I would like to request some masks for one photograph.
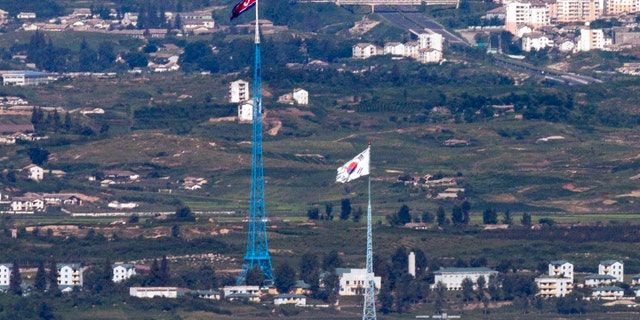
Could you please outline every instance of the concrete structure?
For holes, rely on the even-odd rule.
[[[253,98],[242,103],[238,106],[238,120],[241,122],[252,122],[253,120]]]
[[[431,48],[424,48],[419,50],[418,59],[421,63],[437,63],[441,61],[443,56],[441,51]]]
[[[539,277],[535,278],[534,282],[535,281],[538,288],[538,295],[545,298],[554,297],[563,297],[566,295],[571,293],[573,289],[573,281],[570,279],[565,277],[546,275]]]
[[[229,103],[238,103],[243,102],[250,99],[250,86],[248,82],[243,80],[237,80],[230,83],[229,96]]]
[[[609,275],[593,274],[595,275],[590,275],[586,277],[585,278],[585,286],[592,287],[605,286],[610,285],[615,282],[616,282],[616,278],[613,276]]]
[[[632,13],[640,11],[640,1],[636,0],[607,0],[605,6],[605,15],[619,15],[627,13]]]
[[[384,54],[389,54],[399,56],[404,56],[405,54],[405,48],[404,44],[397,42],[388,42],[390,43],[385,43],[384,50]]]
[[[81,264],[77,263],[58,263],[56,266],[58,275],[57,282],[60,289],[75,287],[83,287],[83,269]]]
[[[176,298],[185,294],[187,290],[176,287],[130,287],[129,290],[130,292],[130,296],[141,298],[153,298],[157,297],[166,298]]]
[[[9,206],[12,213],[33,213],[36,211],[43,211],[45,208],[45,201],[36,195],[30,195],[22,197],[13,197]]]
[[[434,272],[435,279],[434,280],[435,284],[433,285],[434,289],[440,282],[449,290],[462,290],[462,283],[464,279],[470,279],[475,285],[480,277],[484,277],[485,283],[489,283],[489,278],[494,275],[498,275],[498,272],[488,268],[479,267],[475,268],[444,268]]]
[[[47,73],[32,71],[14,71],[12,72],[2,73],[3,85],[16,85],[20,86],[31,85],[36,85],[45,84],[49,83],[49,76]]]
[[[415,255],[415,253],[414,252],[410,252],[408,258],[408,273],[415,278],[416,274]]]
[[[598,270],[598,275],[609,275],[615,277],[615,281],[620,282],[624,282],[624,265],[622,261],[616,260],[604,260],[599,263]]]
[[[596,0],[557,0],[556,4],[557,8],[557,16],[556,18],[558,23],[573,22],[591,22],[601,17],[603,9],[602,6],[604,1]]]
[[[534,50],[538,51],[548,47],[553,47],[554,43],[550,38],[543,34],[538,32],[534,32],[530,33],[524,34],[521,40],[522,42],[522,50],[526,52],[530,52]]]
[[[612,39],[605,38],[604,33],[602,29],[580,29],[580,37],[577,46],[576,51],[589,51],[595,49],[604,49],[612,45]]]
[[[293,90],[292,97],[296,104],[301,105],[307,105],[309,104],[308,91],[305,90],[301,88],[297,88]]]
[[[505,4],[505,29],[515,35],[518,27],[524,25],[534,28],[550,25],[551,15],[549,6],[543,2],[527,2],[516,1]]]
[[[9,288],[10,284],[10,280],[12,273],[13,268],[13,264],[11,263],[3,263],[1,264],[0,265],[0,291],[7,291]]]
[[[364,59],[377,55],[381,54],[385,51],[384,50],[372,44],[368,43],[358,43],[352,47],[352,56],[353,58]]]
[[[573,283],[574,275],[574,265],[569,262],[565,260],[556,260],[549,263],[548,274],[549,276],[562,277],[570,279],[571,283]]]
[[[136,273],[135,266],[132,264],[128,264],[121,263],[117,264],[112,264],[113,276],[112,281],[116,283],[126,280],[137,274]]]
[[[306,304],[306,296],[299,294],[279,294],[274,296],[274,305],[293,304],[291,305],[301,306],[305,306]]]
[[[439,51],[443,51],[444,38],[441,34],[433,32],[429,32],[427,33],[420,33],[418,36],[418,44],[421,49],[425,48],[429,48],[434,49]]]
[[[624,289],[621,288],[616,286],[602,286],[598,287],[592,288],[592,297],[608,300],[613,300],[621,298],[624,296]]]
[[[346,296],[363,295],[365,291],[366,283],[366,269],[356,269],[336,268],[336,273],[340,278],[339,285],[339,295]],[[379,290],[381,286],[381,277],[374,275],[374,285],[376,290]]]
[[[214,290],[195,290],[190,293],[200,298],[214,300],[220,300],[221,296],[219,292]]]
[[[34,164],[31,164],[23,168],[27,173],[27,178],[37,182],[39,182],[43,180],[44,170],[43,168],[38,166]]]
[[[224,296],[226,297],[233,294],[252,294],[260,296],[259,295],[261,294],[260,287],[258,286],[253,286],[241,285],[239,286],[226,286],[223,288]]]

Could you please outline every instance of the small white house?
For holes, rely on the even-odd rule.
[[[621,298],[624,296],[624,291],[622,288],[615,286],[602,286],[598,287],[592,288],[592,297],[609,300],[613,300]]]
[[[34,181],[39,182],[43,180],[44,170],[43,168],[38,166],[34,164],[31,164],[27,166],[22,169],[27,171],[27,178],[28,178]]]
[[[308,91],[305,90],[301,88],[297,88],[293,90],[292,99],[299,105],[308,105],[309,101],[308,95]]]
[[[135,266],[132,264],[118,263],[112,265],[113,275],[112,281],[116,283],[126,280],[137,274],[136,273]]]
[[[305,306],[306,304],[306,296],[298,294],[279,294],[274,296],[274,305],[278,305],[289,304],[297,306]]]
[[[58,279],[57,277],[58,286],[62,289],[66,288],[79,287],[83,287],[83,269],[81,264],[77,263],[59,263],[55,266],[57,267]]]
[[[339,284],[339,295],[348,296],[360,295],[364,294],[365,287],[369,284],[366,284],[366,269],[357,269],[337,268],[336,271],[337,275],[340,277]],[[381,277],[376,277],[375,274],[373,278],[375,290],[379,290],[381,286]]]
[[[623,282],[624,272],[624,265],[622,261],[616,260],[604,260],[599,263],[598,270],[598,275],[610,275],[615,277],[615,281],[619,282]]]
[[[252,122],[253,120],[253,99],[248,99],[250,100],[245,101],[238,106],[238,120],[241,122]]]

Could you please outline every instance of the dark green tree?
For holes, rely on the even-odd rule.
[[[507,209],[503,214],[503,219],[502,223],[505,224],[510,225],[512,224],[512,220],[510,212],[511,211]]]
[[[473,291],[474,284],[473,281],[469,278],[465,278],[461,283],[462,293],[464,302],[469,302],[473,300],[474,289]]]
[[[532,222],[532,219],[530,214],[526,212],[522,214],[521,223],[523,226],[530,226]]]
[[[357,209],[353,211],[352,217],[352,221],[355,222],[360,222],[361,219],[363,215],[363,209],[359,205]]]
[[[287,293],[292,286],[295,285],[296,279],[296,274],[294,268],[289,265],[289,264],[285,262],[277,266],[274,270],[275,285],[279,293]]]
[[[44,263],[43,261],[40,261],[38,265],[37,271],[34,280],[34,289],[36,292],[43,293],[46,289],[46,273]]]
[[[196,221],[195,216],[189,207],[184,205],[180,205],[176,210],[175,216],[176,220],[181,221],[187,221],[192,222]]]
[[[309,220],[318,220],[319,218],[319,209],[317,208],[312,208],[307,211],[307,216]]]
[[[387,285],[383,285],[377,296],[378,299],[380,303],[379,310],[381,312],[384,314],[387,314],[393,311],[393,305],[394,297],[393,297],[391,289]]]
[[[313,253],[306,253],[301,256],[300,265],[300,279],[304,281],[308,284],[311,284],[318,279],[319,271],[319,265],[318,256]]]
[[[180,226],[178,225],[173,225],[171,229],[171,231],[172,237],[177,238],[181,237],[180,236]]]
[[[247,271],[245,279],[245,284],[248,285],[261,285],[264,281],[264,275],[261,269],[258,265],[255,265],[255,266]]]
[[[437,222],[440,227],[445,226],[446,220],[446,215],[443,207],[441,206],[439,206],[437,210],[436,217],[437,215]]]
[[[398,219],[400,224],[403,225],[407,223],[411,222],[411,218],[410,211],[409,207],[406,205],[402,205],[400,209],[397,214],[398,215]]]
[[[461,207],[457,205],[455,205],[452,209],[452,217],[451,219],[453,224],[456,225],[462,225],[464,222],[464,218],[463,211]]]
[[[58,277],[57,264],[55,260],[51,259],[49,265],[49,272],[48,276],[49,284],[49,290],[48,292],[54,295],[59,294]]]
[[[488,208],[483,212],[483,223],[486,224],[497,224],[498,222],[498,218],[497,213],[494,209]]]
[[[340,219],[342,220],[348,220],[352,210],[350,199],[346,198],[341,200],[341,208]]]
[[[33,163],[40,166],[47,162],[49,154],[50,154],[48,150],[42,148],[36,147],[31,147],[33,148],[29,148],[28,153],[29,157],[32,162]]]
[[[21,286],[22,282],[21,280],[21,276],[18,263],[14,260],[11,272],[11,276],[9,280],[9,292],[16,295],[21,296],[22,294],[22,290]]]
[[[338,268],[342,267],[342,260],[336,250],[331,250],[330,252],[325,255],[323,261],[322,266],[323,270],[330,272],[334,272],[335,269]]]
[[[332,209],[333,209],[333,205],[331,203],[327,203],[325,206],[325,212],[327,221],[328,220],[333,220]]]

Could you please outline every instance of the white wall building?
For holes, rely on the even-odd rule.
[[[585,286],[591,287],[606,286],[610,285],[615,282],[617,281],[615,277],[610,275],[593,274],[586,277],[585,278]]]
[[[309,101],[309,96],[308,91],[305,90],[301,88],[297,88],[293,90],[292,99],[299,105],[308,105]]]
[[[527,2],[515,1],[505,4],[505,29],[515,35],[518,27],[524,25],[536,28],[549,25],[551,16],[549,6],[543,2]]]
[[[353,58],[364,59],[377,55],[381,54],[383,53],[383,49],[369,43],[358,43],[352,47],[352,56]]]
[[[541,50],[548,47],[553,47],[554,44],[552,39],[541,33],[537,32],[530,33],[524,34],[521,40],[522,42],[522,50],[526,52],[530,52],[534,50]]]
[[[250,87],[249,82],[242,80],[237,80],[230,83],[229,96],[229,102],[233,103],[237,103],[245,101],[250,99]]]
[[[49,82],[49,75],[45,73],[36,71],[13,71],[15,72],[2,73],[3,85],[16,85],[20,86],[45,84]]]
[[[274,305],[293,304],[291,305],[301,306],[305,306],[306,304],[306,296],[299,294],[279,294],[274,296]]]
[[[13,197],[10,204],[10,210],[14,213],[32,213],[36,211],[43,211],[45,208],[45,201],[39,197],[30,195],[23,197]]]
[[[156,297],[169,298],[176,298],[180,296],[183,296],[186,291],[187,290],[175,287],[130,287],[130,296],[141,298],[152,298]]]
[[[31,164],[27,166],[22,169],[27,171],[27,178],[28,178],[34,181],[39,182],[43,180],[44,170],[43,168],[38,166],[34,164]]]
[[[624,296],[624,289],[621,288],[616,286],[602,286],[598,287],[592,288],[592,297],[608,300],[613,300],[621,298]]]
[[[260,287],[258,286],[253,286],[242,285],[238,286],[226,286],[223,288],[224,296],[226,297],[233,294],[248,294],[259,295],[261,294]]]
[[[557,260],[549,262],[548,274],[549,276],[562,277],[570,279],[572,284],[574,279],[574,268],[573,264],[565,260]]]
[[[591,22],[601,17],[603,10],[603,1],[595,0],[557,0],[556,4],[557,14],[557,22],[561,23],[568,22]]]
[[[405,54],[405,48],[404,44],[397,42],[390,42],[385,44],[384,49],[384,54],[389,54],[399,56],[404,56]]]
[[[59,263],[56,265],[58,274],[57,282],[61,289],[65,288],[74,287],[83,287],[83,269],[81,264],[77,263]]]
[[[444,268],[434,272],[435,279],[434,280],[435,284],[433,285],[434,289],[440,282],[449,290],[461,290],[463,280],[469,278],[475,285],[480,277],[484,277],[485,283],[489,284],[489,278],[493,275],[498,275],[497,271],[482,267],[476,268]]]
[[[605,38],[604,33],[602,29],[580,29],[580,37],[578,41],[576,51],[588,51],[596,49],[604,49],[612,45],[612,39],[608,38]]]
[[[564,277],[549,275],[544,275],[534,279],[538,288],[538,295],[546,298],[551,297],[563,297],[566,295],[571,293],[573,288],[573,282],[571,279]]]
[[[13,264],[11,263],[3,263],[1,264],[0,265],[0,291],[5,291],[9,289],[10,284],[10,280],[12,273],[13,268]]]
[[[418,59],[421,63],[437,63],[441,61],[443,56],[441,51],[431,48],[424,48],[419,50],[419,54]]]
[[[364,294],[364,291],[368,284],[366,284],[366,269],[354,269],[336,268],[336,272],[340,278],[339,285],[340,283],[339,295],[348,296],[360,295]],[[374,282],[375,290],[379,290],[381,286],[381,277],[376,277],[374,274]]]
[[[137,274],[136,273],[135,266],[132,264],[128,264],[121,263],[117,264],[112,264],[113,276],[112,281],[116,283],[126,280]]]
[[[441,34],[433,32],[429,32],[427,33],[420,33],[418,36],[418,41],[420,48],[431,48],[439,51],[443,51],[444,38]]]
[[[252,122],[253,120],[253,99],[252,99],[245,101],[238,105],[238,120],[241,122]]]
[[[615,281],[619,282],[623,282],[624,272],[624,265],[622,261],[616,260],[604,260],[599,263],[598,270],[598,275],[609,275],[615,277]]]

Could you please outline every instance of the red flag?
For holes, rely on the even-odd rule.
[[[230,20],[232,20],[237,17],[244,12],[249,9],[256,4],[256,0],[241,0],[240,2],[235,5],[232,11],[232,16],[231,14]]]

